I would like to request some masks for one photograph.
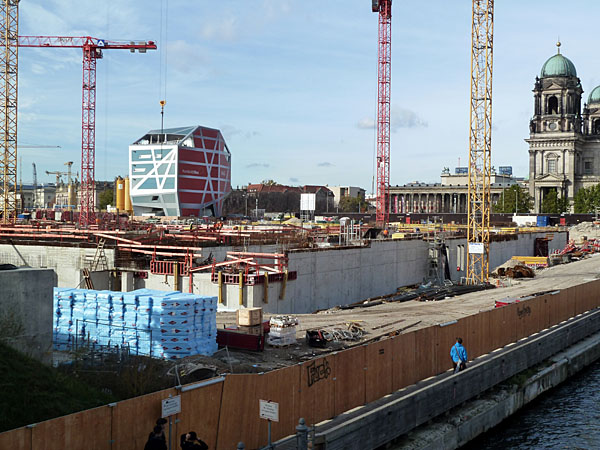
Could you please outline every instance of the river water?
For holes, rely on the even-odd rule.
[[[492,449],[600,449],[600,362],[597,362],[553,390],[546,393],[525,407],[518,413],[464,447],[463,450]]]

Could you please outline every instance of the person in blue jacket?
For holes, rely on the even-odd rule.
[[[466,368],[466,364],[468,359],[467,352],[465,348],[462,344],[462,338],[458,337],[455,344],[451,347],[450,355],[453,362],[454,368],[454,374]]]

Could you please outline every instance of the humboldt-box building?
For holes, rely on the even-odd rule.
[[[185,217],[211,215],[220,216],[224,199],[231,190],[231,155],[220,131],[202,126],[191,126],[158,130],[152,130],[129,146],[129,161],[130,195],[135,215],[152,215]]]

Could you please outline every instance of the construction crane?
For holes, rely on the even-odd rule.
[[[67,179],[68,185],[71,185],[72,179],[72,169],[73,161],[70,161],[63,164],[67,166]]]
[[[0,77],[0,141],[0,174],[3,178],[0,182],[0,191],[2,222],[7,223],[12,220],[16,220],[17,211],[17,90],[18,48],[17,44],[18,38],[18,10],[19,0],[2,0],[1,7],[0,40],[2,47],[0,54],[0,71],[4,75]]]
[[[468,230],[467,234],[468,248],[467,281],[470,285],[487,282],[489,274],[489,234],[491,159],[492,103],[493,32],[494,0],[473,0],[472,21],[471,87],[468,186]]]
[[[95,117],[96,95],[96,60],[103,58],[103,50],[116,49],[130,50],[133,54],[136,50],[143,54],[148,50],[155,50],[158,46],[152,41],[112,41],[89,37],[41,36],[18,36],[18,47],[77,48],[83,49],[83,82],[82,105],[82,142],[81,161],[80,210],[79,223],[83,228],[95,223]]]
[[[37,173],[36,164],[32,162],[33,174],[33,208],[37,208]]]
[[[70,175],[68,172],[56,171],[46,171],[46,174],[49,175],[55,175],[56,177],[56,187],[57,189],[60,182],[60,177]]]
[[[391,78],[391,26],[392,0],[372,0],[372,11],[379,13],[378,42],[378,90],[377,113],[377,170],[376,215],[377,226],[385,228],[389,222],[389,208],[388,203],[389,193],[390,159],[390,100]]]

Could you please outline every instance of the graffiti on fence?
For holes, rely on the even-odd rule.
[[[316,360],[310,364],[306,366],[307,370],[308,379],[308,387],[323,379],[328,378],[331,373],[331,368],[329,367],[329,363],[325,357],[317,366]]]
[[[528,306],[524,306],[522,307],[518,307],[517,310],[517,314],[519,318],[523,318],[522,317],[531,315],[531,308]]]

